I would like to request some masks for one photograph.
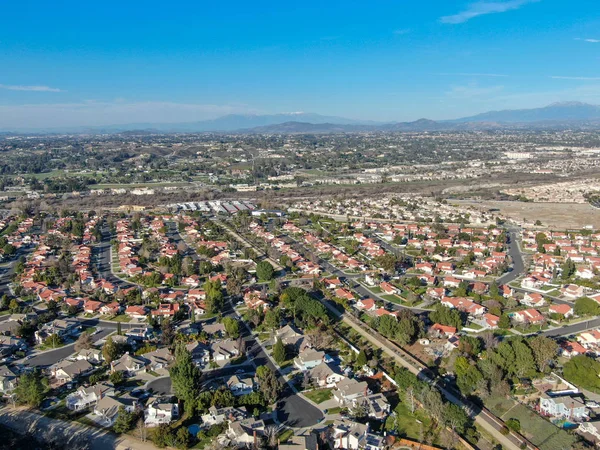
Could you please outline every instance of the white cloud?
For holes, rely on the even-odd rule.
[[[441,23],[454,24],[460,24],[476,17],[489,14],[500,13],[518,9],[527,4],[541,1],[539,0],[517,0],[499,1],[482,1],[470,4],[467,9],[454,15],[440,17]]]
[[[200,104],[165,102],[133,102],[120,99],[113,102],[103,102],[89,101],[78,103],[50,103],[42,104],[0,105],[0,123],[4,130],[34,128],[52,128],[84,126],[114,125],[136,123],[167,123],[190,122],[210,119],[224,115],[240,113],[255,113],[260,112],[245,105],[238,104],[226,105]]]
[[[15,91],[24,91],[45,92],[63,92],[61,89],[38,85],[8,85],[0,84],[0,89],[10,90]]]
[[[575,76],[550,76],[551,79],[558,79],[571,80],[592,81],[599,81],[600,77],[595,77]]]
[[[575,38],[575,40],[582,41],[590,43],[600,43],[600,39],[586,38]]]

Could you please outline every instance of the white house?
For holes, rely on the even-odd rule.
[[[325,353],[321,351],[317,351],[309,348],[305,348],[294,360],[294,365],[299,369],[303,371],[310,370],[319,365],[323,360]]]
[[[554,418],[561,418],[579,421],[585,420],[588,416],[589,412],[584,403],[580,398],[571,396],[551,397],[546,394],[542,394],[540,398],[539,409],[542,414]]]
[[[176,419],[179,415],[178,404],[168,401],[162,401],[159,399],[154,399],[149,402],[145,410],[144,415],[145,417],[144,422],[147,427],[153,427],[169,423]]]
[[[75,392],[66,397],[66,405],[68,409],[76,411],[90,407],[94,405],[102,398],[106,396],[114,395],[114,388],[111,384],[99,383],[95,385],[87,387],[81,387]]]
[[[335,386],[339,382],[345,378],[338,367],[333,365],[323,362],[313,368],[309,371],[310,379],[315,382],[318,386],[330,388]]]

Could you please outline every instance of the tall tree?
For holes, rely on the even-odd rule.
[[[201,373],[197,366],[193,364],[192,356],[183,343],[179,343],[176,348],[175,353],[175,362],[169,370],[170,375],[174,392],[177,397],[184,402],[184,410],[192,415],[197,404],[197,398],[200,391],[201,383]]]
[[[14,392],[19,403],[23,403],[33,407],[37,407],[42,403],[47,387],[47,382],[38,370],[30,373],[26,373],[20,377]]]
[[[102,353],[105,360],[109,363],[118,358],[119,352],[120,350],[118,345],[114,341],[110,335],[106,340],[104,345],[102,349]]]
[[[529,340],[529,345],[533,353],[535,360],[540,372],[546,372],[549,366],[556,358],[558,354],[558,346],[555,341],[547,337],[539,335]]]
[[[259,389],[268,404],[272,404],[276,402],[278,398],[282,388],[276,376],[271,369],[265,366],[259,366],[256,370],[256,374],[258,379]]]
[[[273,347],[273,357],[278,364],[282,364],[286,359],[286,351],[285,346],[281,340],[277,339],[275,344]]]
[[[274,275],[274,269],[272,265],[267,261],[260,261],[256,266],[256,273],[259,279],[264,281],[268,281],[272,279]]]

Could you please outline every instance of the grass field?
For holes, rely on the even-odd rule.
[[[565,431],[555,426],[525,406],[510,399],[499,397],[490,397],[486,402],[486,406],[499,417],[505,421],[512,418],[519,420],[521,427],[521,433],[534,444],[542,450],[554,450],[567,449],[571,448],[576,439]]]
[[[315,403],[318,404],[322,403],[332,398],[332,393],[331,389],[316,389],[318,390],[308,391],[303,393],[306,397]]]
[[[394,294],[385,294],[387,295],[382,295],[381,298],[382,298],[393,303],[400,304],[405,304],[405,302],[398,296]]]

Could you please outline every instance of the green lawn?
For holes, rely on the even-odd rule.
[[[131,321],[132,319],[131,317],[123,314],[108,318],[109,321],[126,323]]]
[[[315,403],[318,404],[322,403],[332,398],[332,389],[315,389],[317,390],[307,391],[303,393],[306,397]]]
[[[414,415],[411,413],[407,405],[403,402],[398,404],[395,410],[396,411],[397,429],[401,436],[413,440],[419,440],[421,436],[421,429],[424,435],[428,433],[432,425],[432,422],[429,416],[422,410],[416,410]]]
[[[327,410],[327,414],[336,414],[340,413],[343,409],[342,407],[335,407]]]
[[[405,304],[405,303],[402,299],[402,298],[394,294],[385,294],[387,295],[382,295],[381,298],[382,298],[393,303],[400,304]]]
[[[291,429],[287,429],[283,431],[278,435],[278,440],[280,443],[284,443],[286,442],[294,435],[294,431]]]
[[[372,292],[376,294],[380,294],[382,293],[382,289],[379,287],[369,287],[368,289]]]
[[[522,434],[542,450],[566,449],[571,447],[577,439],[564,430],[557,427],[551,423],[523,405],[518,404],[502,417],[503,421],[512,418],[518,419],[521,425]]]

